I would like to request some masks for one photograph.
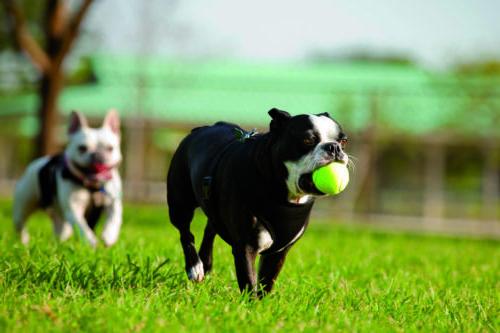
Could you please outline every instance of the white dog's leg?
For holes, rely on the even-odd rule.
[[[122,203],[120,199],[115,199],[111,206],[107,207],[106,211],[107,219],[105,223],[102,231],[101,236],[106,246],[110,246],[114,245],[117,241],[119,236],[120,231],[122,222]]]
[[[13,220],[15,229],[20,235],[21,240],[23,244],[28,245],[29,241],[29,234],[25,227],[27,221],[30,216],[37,208],[37,202],[35,201],[29,200],[29,198],[19,197],[15,197],[14,201],[15,203],[13,209]]]
[[[63,242],[67,240],[73,233],[73,229],[70,223],[66,222],[62,214],[61,213],[52,211],[49,215],[52,218],[54,230],[54,234],[56,241],[59,241]]]
[[[64,224],[63,222],[62,230],[60,234],[60,240],[63,242],[70,238],[71,237],[73,233],[73,229],[70,223],[66,222]]]
[[[13,222],[16,231],[20,233],[21,240],[26,246],[29,242],[29,235],[25,227],[28,219],[31,215],[38,207],[40,200],[40,193],[38,181],[38,171],[48,160],[48,158],[40,158],[29,165],[25,173],[18,182],[15,187],[13,205]]]
[[[58,189],[59,200],[59,205],[63,214],[65,223],[69,223],[71,224],[76,235],[83,241],[87,243],[92,247],[96,247],[98,241],[92,229],[88,225],[85,219],[85,211],[88,206],[91,199],[88,191],[74,186],[74,185],[68,182],[59,182],[60,185]],[[63,232],[61,230],[61,238]]]
[[[92,229],[88,226],[83,214],[76,214],[72,211],[70,211],[65,214],[66,220],[64,224],[71,223],[73,230],[79,237],[83,241],[87,243],[94,248],[97,246],[98,240],[94,233]]]

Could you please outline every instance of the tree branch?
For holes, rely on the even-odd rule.
[[[72,19],[66,32],[63,38],[62,45],[54,64],[55,66],[60,67],[65,57],[70,50],[76,37],[77,37],[79,28],[93,0],[84,0],[80,7]]]
[[[4,5],[8,14],[10,14],[14,38],[22,50],[26,52],[35,66],[37,66],[41,72],[50,72],[52,65],[50,59],[34,38],[28,28],[26,18],[22,9],[15,0],[3,0]]]

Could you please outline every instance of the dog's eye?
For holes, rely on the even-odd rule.
[[[314,140],[311,138],[307,138],[303,140],[305,144],[310,145],[314,143]]]
[[[81,145],[77,148],[79,152],[79,153],[83,154],[83,153],[87,152],[87,147],[85,145]]]
[[[106,146],[106,151],[110,153],[113,151],[113,146],[109,145],[110,146]]]
[[[343,149],[346,147],[347,143],[347,138],[342,138],[340,143]]]

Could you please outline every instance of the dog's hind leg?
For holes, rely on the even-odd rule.
[[[50,157],[42,157],[30,164],[23,175],[19,180],[15,187],[13,201],[13,221],[15,229],[20,234],[22,242],[26,245],[29,243],[29,235],[25,227],[28,219],[31,215],[41,204],[41,195],[38,177],[40,169],[49,161]]]
[[[185,259],[185,268],[188,278],[193,281],[200,282],[205,279],[205,273],[203,268],[203,264],[196,251],[194,243],[194,237],[191,232],[184,234],[181,231],[181,241],[184,253]]]
[[[20,235],[21,240],[23,244],[28,245],[29,241],[29,234],[26,228],[26,224],[28,219],[31,215],[38,207],[37,201],[28,200],[25,198],[20,198],[15,196],[14,202],[13,213],[13,220],[15,229]]]
[[[29,234],[25,227],[28,219],[34,211],[38,208],[40,199],[39,200],[39,195],[36,190],[36,183],[33,184],[33,175],[27,174],[22,177],[16,186],[14,193],[13,208],[13,221],[15,229],[20,235],[22,243],[26,245],[29,243]]]
[[[182,211],[178,209],[174,206],[170,206],[169,212],[171,223],[179,230],[181,243],[185,259],[185,269],[189,280],[200,282],[204,280],[204,273],[203,264],[196,250],[194,236],[190,230],[190,223],[194,215],[194,209]]]
[[[190,224],[194,216],[194,213],[197,203],[193,193],[186,188],[189,188],[188,182],[179,187],[175,187],[175,181],[167,181],[167,198],[169,209],[169,215],[171,223],[179,230],[181,243],[183,250],[185,261],[185,269],[189,280],[197,281],[200,282],[204,280],[204,273],[203,264],[196,250],[194,236],[190,230]]]
[[[73,233],[73,228],[71,224],[65,220],[62,214],[58,212],[52,210],[49,214],[53,222],[54,232],[54,234],[56,241],[59,241],[63,242],[67,240]]]
[[[201,247],[200,245],[199,255],[203,264],[204,271],[205,275],[208,275],[212,268],[213,262],[213,246],[216,234],[216,232],[212,225],[211,221],[209,219],[205,229]]]
[[[188,137],[181,142],[171,161],[167,176],[167,201],[169,209],[169,215],[171,223],[179,230],[181,243],[183,250],[185,261],[185,269],[189,279],[198,282],[203,281],[205,277],[204,266],[196,249],[194,236],[190,230],[190,225],[193,218],[195,209],[200,206],[194,190],[193,181],[195,172],[194,169],[204,169],[200,166],[190,165],[188,155],[190,142],[193,140]],[[201,187],[201,178],[199,184]]]

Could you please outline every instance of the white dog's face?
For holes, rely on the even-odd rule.
[[[314,185],[312,179],[312,173],[319,168],[335,161],[347,164],[348,160],[348,156],[344,152],[344,147],[347,141],[347,138],[339,124],[326,114],[318,115],[304,115],[299,119],[293,117],[287,127],[286,136],[282,142],[281,148],[286,152],[284,162],[288,172],[288,177],[286,181],[289,192],[289,200],[302,202],[302,198],[312,195],[316,196],[323,195]]]
[[[101,128],[94,129],[89,127],[84,116],[76,112],[72,113],[68,132],[69,134],[69,141],[65,153],[66,157],[82,172],[88,175],[92,175],[107,171],[118,166],[122,159],[120,148],[120,142],[119,119],[116,111],[110,110],[107,115]]]

